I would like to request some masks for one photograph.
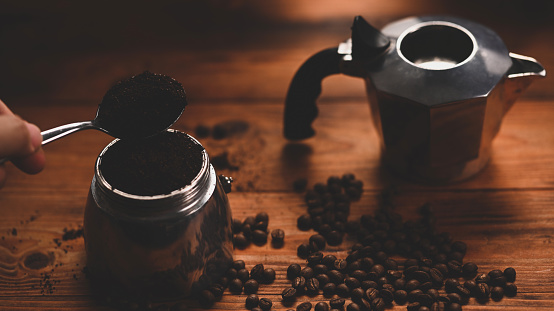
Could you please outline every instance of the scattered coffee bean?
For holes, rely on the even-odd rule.
[[[257,229],[252,232],[252,241],[258,245],[262,245],[266,243],[267,241],[267,232]]]
[[[244,283],[249,280],[250,276],[250,274],[248,270],[244,268],[238,270],[236,276],[236,277]]]
[[[238,278],[232,280],[229,285],[229,290],[233,293],[241,293],[242,291],[243,286],[243,282],[239,279]]]
[[[272,301],[270,299],[266,298],[261,298],[258,304],[261,309],[265,311],[270,310],[272,306]]]
[[[507,283],[505,288],[504,291],[505,295],[508,297],[513,297],[517,295],[517,286],[513,283]]]
[[[311,278],[306,281],[306,288],[309,293],[313,294],[318,292],[319,290],[319,281],[315,278]]]
[[[312,307],[312,304],[309,302],[302,302],[304,303],[300,303],[296,308],[296,311],[310,311]]]
[[[287,278],[290,280],[292,280],[300,275],[300,271],[302,270],[301,266],[298,264],[291,264],[287,269]]]
[[[347,311],[361,311],[361,309],[359,305],[353,302],[351,303],[347,306]]]
[[[250,294],[246,299],[245,303],[245,307],[248,309],[251,309],[257,307],[259,302],[259,298],[258,295],[254,294]]]
[[[264,265],[262,264],[257,264],[251,269],[250,274],[250,278],[255,280],[259,281],[263,279]]]
[[[504,290],[503,288],[498,286],[495,286],[491,288],[490,293],[491,299],[495,300],[493,301],[498,301],[502,299],[504,295]]]
[[[330,309],[328,304],[324,302],[319,302],[315,305],[314,310],[317,311],[329,311],[329,309]]]
[[[274,269],[272,268],[267,268],[263,270],[262,280],[264,284],[268,284],[273,283],[276,277],[276,273]]]
[[[259,283],[254,279],[250,279],[245,282],[243,286],[244,292],[246,294],[253,294],[257,293],[259,287]]]
[[[282,246],[283,242],[284,244],[285,232],[281,229],[274,229],[271,233],[272,242],[274,246]]]
[[[292,282],[292,287],[298,290],[303,290],[306,286],[306,280],[304,277],[300,276],[298,277],[296,277]]]
[[[297,290],[293,287],[288,287],[283,290],[281,295],[284,300],[291,300],[295,298],[296,298]]]
[[[511,283],[515,282],[516,278],[516,271],[514,268],[510,267],[508,268],[506,268],[503,273],[504,277],[506,277],[507,282]]]

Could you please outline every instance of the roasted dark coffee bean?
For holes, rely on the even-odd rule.
[[[301,267],[299,264],[291,264],[287,269],[287,278],[290,280],[292,280],[300,275]]]
[[[242,221],[241,221],[238,219],[233,219],[232,222],[232,230],[234,234],[241,232],[242,228]]]
[[[367,277],[367,273],[365,271],[361,270],[357,269],[359,270],[355,270],[350,273],[350,276],[356,278],[359,282],[363,282],[366,278]]]
[[[317,311],[329,311],[329,309],[330,309],[328,304],[324,302],[319,302],[315,305],[314,310]]]
[[[477,284],[474,280],[466,280],[463,285],[470,291],[470,293],[474,294],[476,293],[478,289],[478,285]]]
[[[375,264],[370,270],[370,272],[373,272],[377,274],[379,278],[385,275],[386,271],[384,267],[385,266],[383,266],[379,264]]]
[[[323,250],[325,249],[326,241],[324,236],[320,234],[315,234],[311,236],[310,235],[309,242],[314,244],[316,245],[318,250]]]
[[[362,282],[361,283],[361,287],[365,290],[369,289],[370,288],[378,289],[379,287],[379,285],[374,281],[366,280]]]
[[[293,287],[288,287],[283,290],[281,295],[284,300],[291,300],[295,298],[297,293],[297,290]]]
[[[324,296],[328,297],[333,296],[336,292],[336,288],[337,286],[333,283],[328,283],[324,285],[322,289]]]
[[[365,293],[365,291],[360,287],[359,287],[351,290],[350,295],[352,300],[356,302],[359,302],[360,299],[364,297]]]
[[[259,304],[258,304],[261,309],[265,311],[270,310],[272,306],[272,301],[270,299],[266,298],[262,298],[259,300]]]
[[[326,274],[319,274],[315,276],[318,280],[320,284],[320,287],[322,287],[331,281],[328,275]]]
[[[255,217],[253,216],[249,216],[245,218],[242,225],[243,225],[243,228],[245,225],[249,225],[251,228],[256,222]]]
[[[245,306],[247,309],[251,309],[257,307],[259,302],[259,298],[258,295],[254,294],[250,294],[246,299],[245,302]]]
[[[425,283],[430,281],[431,279],[428,273],[425,272],[420,270],[421,271],[416,271],[411,274],[410,277],[420,282],[421,283]]]
[[[269,220],[269,215],[265,212],[259,212],[255,217],[255,221],[258,222],[266,222],[266,224]]]
[[[438,302],[434,302],[429,309],[431,311],[445,311],[446,309],[446,304],[444,302],[436,301]]]
[[[334,268],[334,263],[337,259],[336,256],[332,255],[325,255],[322,260],[322,264],[326,265],[329,269]]]
[[[267,233],[268,223],[263,221],[257,221],[252,228],[254,230],[259,230]]]
[[[490,278],[488,274],[484,273],[480,273],[482,274],[478,274],[475,278],[475,282],[478,283],[486,283],[490,282]]]
[[[303,214],[305,215],[301,215],[297,220],[297,226],[299,230],[303,231],[307,231],[311,229],[312,225],[312,220],[310,215],[308,214]]]
[[[347,311],[361,311],[361,310],[360,306],[356,303],[352,302],[353,303],[348,304],[347,309]]]
[[[257,264],[251,269],[250,274],[250,278],[259,281],[263,279],[263,277],[264,265],[262,264]]]
[[[504,295],[504,290],[503,288],[498,286],[495,286],[491,288],[490,293],[491,299],[495,300],[493,301],[498,301],[502,299]]]
[[[455,303],[460,304],[462,303],[462,297],[457,293],[448,293],[447,296],[451,304]]]
[[[300,276],[298,277],[296,277],[292,282],[292,287],[298,290],[301,290],[305,288],[306,286],[306,280],[304,277]]]
[[[232,264],[232,268],[238,271],[242,269],[245,269],[245,262],[242,260],[234,260]]]
[[[233,245],[238,248],[241,249],[242,249],[246,248],[249,244],[250,242],[248,238],[241,232],[242,233],[235,234],[233,237]]]
[[[244,292],[246,294],[253,294],[257,293],[259,287],[259,283],[255,280],[253,279],[249,279],[251,280],[246,281],[243,286]]]
[[[408,293],[408,301],[411,302],[417,301],[417,297],[422,294],[423,294],[423,291],[419,290],[420,289],[416,289],[409,292]]]
[[[394,286],[396,290],[405,289],[406,284],[406,280],[403,278],[399,278],[401,279],[398,279],[393,282],[393,286]]]
[[[236,278],[240,279],[243,283],[247,281],[250,277],[250,274],[247,269],[243,268],[239,270],[238,269],[236,276]]]
[[[505,295],[508,297],[513,297],[517,295],[517,286],[513,283],[509,282],[511,283],[507,283],[505,288],[504,291]]]
[[[373,288],[368,288],[365,293],[365,297],[370,301],[371,301],[378,297],[379,295],[379,291],[377,289]]]
[[[475,291],[475,296],[480,299],[488,299],[490,295],[490,288],[488,284],[484,283],[478,283],[476,288]]]
[[[213,293],[216,299],[217,300],[221,299],[222,296],[225,289],[222,285],[218,284],[213,284],[207,289],[209,290]]]
[[[332,282],[336,284],[338,284],[343,283],[344,279],[344,274],[337,270],[329,270],[327,274]]]
[[[442,273],[443,277],[447,275],[448,273],[448,268],[446,264],[444,263],[438,263],[440,264],[436,264],[434,267]]]
[[[229,268],[226,272],[226,274],[225,274],[228,278],[233,279],[237,277],[237,270],[233,268]]]
[[[458,303],[452,303],[448,306],[447,310],[450,311],[462,311],[462,305]]]
[[[257,307],[255,307],[250,310],[252,311],[263,311],[259,306]]]
[[[410,311],[419,311],[419,310],[421,306],[419,302],[410,302],[407,306],[407,310]]]
[[[516,278],[516,271],[514,268],[510,267],[509,267],[505,269],[503,273],[504,277],[506,277],[507,282],[511,283],[515,282]]]
[[[336,309],[342,310],[345,304],[345,300],[341,298],[333,298],[335,299],[331,299],[329,303],[331,308]]]
[[[379,291],[381,297],[384,301],[386,304],[390,304],[393,302],[394,298],[394,291],[384,288]]]
[[[276,273],[274,269],[272,268],[265,268],[263,272],[262,279],[263,283],[268,284],[273,283],[276,277]]]
[[[344,280],[344,282],[348,287],[351,290],[355,288],[357,288],[361,286],[359,281],[356,278],[352,277],[346,277]]]
[[[432,289],[427,290],[426,293],[426,294],[430,295],[433,299],[433,300],[437,300],[440,295],[437,289],[432,288]]]
[[[413,266],[406,267],[404,270],[404,274],[409,278],[411,278],[412,274],[418,271],[419,271],[419,266],[417,265]]]
[[[313,267],[314,266],[320,263],[323,257],[323,253],[319,251],[309,254],[307,260],[309,265]]]
[[[499,276],[501,277],[491,278],[490,283],[491,286],[505,287],[507,283],[507,280],[505,276]]]
[[[471,262],[466,262],[462,267],[462,271],[464,278],[468,279],[473,278],[477,275],[478,270],[478,266],[475,263]]]
[[[349,287],[345,284],[343,283],[336,286],[336,290],[335,290],[337,295],[343,298],[349,297],[350,291]]]
[[[313,293],[317,293],[319,290],[319,281],[315,278],[311,278],[306,280],[306,288],[308,292]]]
[[[382,311],[385,309],[386,305],[385,301],[381,298],[380,297],[373,299],[371,302],[372,309],[376,311]]]
[[[283,243],[284,241],[285,236],[285,232],[281,229],[275,229],[271,231],[271,233],[272,243],[275,244],[279,245]]]
[[[463,299],[467,299],[470,295],[471,294],[469,290],[462,285],[458,285],[455,290],[455,292],[459,294],[462,298]]]
[[[419,288],[421,290],[425,292],[432,288],[433,288],[433,284],[431,282],[427,282],[422,284],[421,284]]]
[[[345,260],[341,259],[337,259],[334,263],[334,269],[341,271],[344,271],[348,266],[348,262]]]
[[[267,241],[267,232],[257,229],[252,232],[252,241],[257,244],[265,244]]]
[[[449,274],[454,277],[458,277],[458,276],[462,275],[462,264],[459,262],[455,260],[450,260],[452,261],[447,262],[447,266],[449,270]]]
[[[314,272],[312,268],[310,267],[304,267],[300,272],[300,276],[303,276],[306,280],[313,277],[314,276]]]
[[[321,263],[320,263],[313,266],[314,274],[317,275],[322,274],[326,274],[329,270],[327,266]]]
[[[303,243],[304,244],[300,244],[297,248],[297,256],[303,259],[305,259],[309,256],[310,250],[309,244]]]
[[[488,274],[491,280],[495,278],[503,276],[503,271],[502,271],[498,269],[493,269],[495,270],[491,270]]]
[[[405,287],[406,291],[409,292],[413,290],[418,289],[421,284],[420,282],[414,279],[413,279],[406,282]]]
[[[238,279],[233,279],[229,284],[229,290],[233,293],[242,293],[243,283],[240,279],[236,278]]]
[[[309,302],[302,302],[304,303],[300,303],[296,308],[296,311],[310,311],[312,307],[312,304]]]
[[[457,279],[451,278],[449,278],[445,280],[444,288],[447,293],[454,292],[456,291],[456,287],[460,285]]]
[[[394,293],[394,300],[397,304],[402,305],[406,303],[408,299],[408,293],[404,290],[396,290]]]
[[[441,271],[435,268],[431,268],[428,275],[429,275],[431,281],[435,286],[442,287],[442,286],[444,283],[444,277]]]

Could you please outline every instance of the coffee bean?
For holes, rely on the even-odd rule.
[[[325,249],[326,241],[324,237],[322,235],[318,234],[315,234],[311,236],[310,235],[309,242],[314,244],[316,245],[318,250],[323,250]]]
[[[228,278],[233,279],[237,277],[237,270],[233,268],[229,268],[226,272],[226,274],[225,274]]]
[[[309,254],[307,259],[308,263],[310,266],[314,266],[320,263],[323,257],[323,254],[319,251]]]
[[[491,280],[495,278],[503,276],[503,271],[502,271],[498,269],[493,269],[495,270],[491,270],[488,274],[488,276],[489,276]]]
[[[423,294],[418,295],[416,299],[416,301],[420,303],[421,307],[422,306],[430,307],[434,301],[434,300],[429,294],[425,294],[421,293]]]
[[[257,264],[251,269],[250,274],[250,278],[258,281],[262,280],[263,276],[264,266],[263,264]]]
[[[379,291],[377,289],[373,288],[368,288],[365,293],[365,297],[370,301],[374,300],[375,299],[379,296]]]
[[[360,287],[360,283],[356,278],[352,277],[346,277],[344,280],[345,284],[347,285],[350,290],[352,290],[356,288]]]
[[[394,298],[394,291],[384,288],[379,291],[381,298],[384,300],[385,304],[390,304],[393,302]]]
[[[235,234],[233,237],[233,245],[238,248],[241,249],[242,249],[246,248],[249,244],[250,243],[249,239],[247,239],[245,235],[241,232],[242,233]]]
[[[347,306],[347,311],[361,311],[361,309],[359,305],[353,302],[351,303]]]
[[[214,295],[211,291],[207,290],[203,290],[200,295],[199,301],[202,306],[205,307],[209,307],[213,305],[216,299]]]
[[[263,311],[259,306],[257,307],[255,307],[250,310],[252,311]]]
[[[245,262],[242,260],[234,260],[232,264],[232,268],[238,271],[238,270],[245,269]]]
[[[306,281],[306,287],[308,292],[314,294],[312,293],[317,293],[319,290],[319,281],[315,278],[311,278]]]
[[[326,241],[328,245],[333,246],[337,246],[343,243],[343,237],[344,236],[342,232],[338,230],[333,230],[326,234]]]
[[[360,287],[351,289],[350,296],[353,301],[358,303],[360,299],[364,297],[365,293],[365,291]]]
[[[236,277],[244,283],[245,282],[250,279],[250,274],[247,269],[244,268],[237,271]]]
[[[343,283],[344,279],[344,275],[339,271],[337,270],[330,270],[327,274],[332,282],[336,284],[340,284]]]
[[[292,282],[292,287],[298,290],[303,290],[306,286],[306,280],[304,277],[300,276],[298,277],[296,277]]]
[[[243,228],[246,225],[253,226],[256,222],[256,220],[254,216],[249,216],[245,218],[243,222]]]
[[[443,302],[436,301],[438,302],[434,302],[429,309],[431,311],[445,311],[446,309],[446,304]]]
[[[415,279],[421,283],[429,282],[431,279],[429,275],[425,272],[420,270],[421,271],[416,271],[411,274],[410,277],[414,279]]]
[[[462,303],[462,297],[457,293],[448,293],[447,296],[451,304],[455,303],[460,304]]]
[[[449,270],[449,275],[454,276],[452,277],[457,277],[461,275],[462,275],[462,264],[459,262],[455,260],[450,260],[452,261],[447,262],[447,266]]]
[[[337,259],[336,256],[332,255],[325,255],[323,258],[321,263],[327,266],[329,269],[334,268],[334,263]]]
[[[272,301],[270,299],[266,298],[261,298],[259,301],[259,306],[262,310],[266,311],[271,309],[272,305]]]
[[[466,280],[463,285],[470,291],[470,293],[474,294],[476,293],[478,289],[478,285],[477,284],[474,280]]]
[[[462,267],[462,271],[464,278],[468,279],[470,278],[474,278],[477,274],[478,268],[476,264],[472,262],[466,262]]]
[[[445,280],[445,285],[444,285],[446,293],[455,292],[457,287],[458,286],[460,285],[457,279],[451,278],[449,278]]]
[[[507,281],[506,277],[502,275],[502,276],[494,278],[491,278],[490,283],[491,286],[505,287],[507,283]]]
[[[259,230],[267,233],[268,223],[263,221],[257,221],[252,228],[254,231],[257,230]]]
[[[394,293],[394,300],[397,304],[402,305],[406,303],[408,299],[408,293],[404,290],[396,290]]]
[[[251,309],[257,307],[259,302],[259,298],[258,295],[254,294],[250,294],[246,299],[245,302],[245,306],[247,309]]]
[[[336,309],[337,309],[341,310],[344,306],[345,304],[345,300],[341,298],[333,298],[335,299],[331,299],[329,303],[331,308]]]
[[[233,219],[232,222],[232,228],[233,234],[237,234],[237,233],[241,232],[242,228],[242,221],[241,221],[238,219]]]
[[[517,286],[513,283],[507,283],[505,289],[504,289],[506,297],[513,297],[517,295]]]
[[[291,264],[287,269],[287,277],[290,281],[291,280],[299,276],[300,275],[301,267],[299,264]]]
[[[514,268],[510,267],[509,267],[505,269],[503,273],[504,277],[506,277],[507,282],[511,283],[515,282],[516,278],[516,271]]]
[[[320,284],[320,288],[321,287],[325,285],[330,282],[330,279],[328,275],[326,274],[321,273],[321,274],[316,275],[316,277]]]
[[[259,212],[255,217],[255,221],[258,222],[266,222],[266,224],[269,220],[269,215],[265,212]]]
[[[297,226],[299,230],[304,231],[310,230],[312,226],[312,220],[310,215],[308,214],[303,214],[305,215],[301,215],[297,220]]]
[[[495,286],[491,288],[490,293],[491,298],[495,301],[498,301],[502,299],[504,295],[504,290],[503,288],[498,286]]]
[[[490,282],[490,277],[489,275],[485,273],[480,273],[482,274],[478,274],[475,278],[475,282],[478,283],[486,283]]]
[[[406,291],[409,292],[413,290],[418,289],[421,284],[420,282],[414,279],[413,279],[406,282],[405,287]]]
[[[350,290],[346,284],[343,283],[336,286],[336,294],[341,297],[344,298],[349,297]]]
[[[448,307],[447,311],[462,311],[462,307],[461,304],[457,303],[451,303]]]
[[[310,249],[309,244],[303,243],[304,244],[300,244],[297,249],[297,256],[303,259],[306,259],[308,256],[310,252]]]
[[[285,236],[285,232],[281,229],[275,229],[271,231],[271,233],[272,243],[275,245],[279,245],[283,244]]]
[[[296,311],[310,311],[312,307],[312,304],[309,302],[303,302],[296,307]]]
[[[419,311],[419,310],[421,306],[419,302],[412,302],[407,305],[407,310],[410,311]]]
[[[378,311],[382,311],[384,310],[386,306],[385,302],[382,298],[378,297],[379,298],[376,298],[371,301],[371,305],[373,309],[373,310]]]
[[[264,284],[272,284],[276,277],[276,273],[274,269],[272,268],[267,268],[263,270],[262,280]]]
[[[281,295],[284,300],[291,300],[295,298],[297,293],[297,290],[293,287],[288,287],[283,290]]]
[[[310,267],[304,267],[300,272],[300,276],[303,276],[306,280],[313,277],[314,276],[314,272],[312,268]]]
[[[444,277],[441,271],[435,268],[431,268],[429,272],[429,276],[432,282],[435,286],[442,287],[442,286],[444,283]]]
[[[267,232],[257,229],[252,232],[252,241],[258,245],[262,245],[266,243],[267,241]]]
[[[325,275],[329,270],[327,266],[321,263],[320,263],[313,266],[314,273],[315,275],[319,275],[321,274]]]
[[[328,304],[324,302],[319,302],[315,305],[314,310],[317,311],[329,311],[329,309],[330,309]]]
[[[243,286],[243,282],[239,279],[238,278],[232,280],[229,285],[229,290],[233,293],[241,293],[242,291]]]
[[[340,259],[336,259],[333,265],[335,270],[344,271],[348,266],[348,262],[346,260]]]
[[[324,285],[322,289],[324,296],[328,297],[333,296],[336,292],[336,288],[337,286],[333,283],[328,283]]]
[[[249,279],[251,280],[246,281],[243,286],[244,292],[246,294],[254,294],[258,291],[259,285],[257,281],[253,279]]]

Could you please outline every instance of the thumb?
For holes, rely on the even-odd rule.
[[[37,138],[31,139],[30,128],[24,120],[14,115],[0,115],[0,157],[5,158],[14,158],[27,156],[35,152],[39,146],[33,145],[33,140],[35,140],[35,145]]]

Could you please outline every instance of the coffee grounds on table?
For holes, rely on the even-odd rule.
[[[102,127],[106,129],[114,136],[120,138],[139,138],[156,134],[171,126],[180,115],[187,104],[186,95],[182,85],[171,77],[146,71],[143,73],[121,81],[109,89],[103,98],[98,110],[98,114],[95,121]]]
[[[140,140],[120,140],[111,146],[101,158],[100,169],[106,181],[114,188],[130,194],[147,196],[166,194],[190,184],[193,179],[198,175],[203,163],[202,153],[204,148],[190,139],[186,134],[179,132],[168,131]]]

